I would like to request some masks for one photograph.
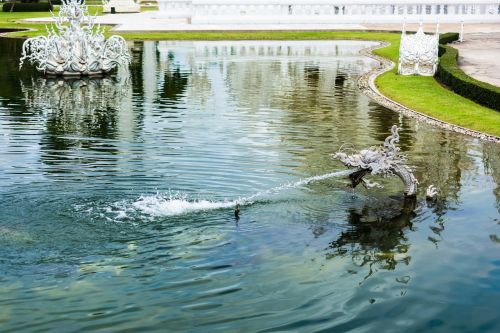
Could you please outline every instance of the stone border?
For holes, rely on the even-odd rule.
[[[381,48],[389,46],[390,43],[382,41],[378,41],[379,44],[371,47],[365,48],[359,51],[360,54],[369,57],[378,61],[379,65],[361,76],[358,81],[358,87],[363,93],[379,104],[393,111],[400,113],[404,115],[447,130],[475,137],[485,141],[500,143],[500,137],[469,129],[445,122],[411,109],[383,95],[377,88],[375,84],[375,79],[380,75],[393,69],[395,65],[393,62],[383,57],[373,54],[372,51]]]
[[[0,38],[19,38],[23,39],[21,37],[13,36],[9,36],[9,34],[16,32],[31,31],[35,31],[35,29],[29,28],[0,28],[0,30],[4,30],[1,32],[0,33]]]

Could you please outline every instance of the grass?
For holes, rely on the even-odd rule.
[[[395,70],[379,76],[376,81],[376,85],[381,92],[388,97],[412,109],[449,123],[455,124],[460,126],[500,137],[500,112],[482,106],[449,90],[442,86],[433,77],[416,77],[418,76],[405,77],[397,75]]]
[[[159,7],[157,6],[141,6],[140,12],[141,10],[141,12],[150,11],[155,11],[159,10]]]
[[[0,11],[0,29],[30,29],[25,31],[12,32],[6,35],[9,37],[27,38],[36,36],[41,34],[45,34],[45,23],[35,23],[19,22],[24,19],[35,18],[51,17],[51,12],[4,12]],[[89,6],[89,13],[93,15],[102,15],[102,6]],[[54,14],[57,15],[60,6],[54,6]],[[108,31],[111,28],[106,27]]]
[[[50,17],[50,13],[48,12],[0,12],[0,29],[11,29],[9,28],[18,29],[37,29],[36,33],[39,34],[40,32],[45,30],[45,24],[34,24],[17,22],[20,20],[29,18]],[[19,32],[14,33],[10,33],[9,36],[18,36]]]
[[[377,78],[376,83],[379,90],[388,97],[412,109],[435,118],[457,125],[497,136],[500,136],[500,112],[484,107],[456,94],[442,86],[433,77],[405,76],[398,76],[395,68]],[[361,40],[383,40],[392,44],[387,47],[374,52],[397,63],[400,36],[398,33],[382,32],[350,31],[315,31],[233,32],[159,32],[137,33],[117,33],[125,38],[131,40],[330,40],[334,39]],[[50,16],[50,13],[0,13],[0,28],[12,27],[37,29],[37,31],[13,32],[9,36],[22,37],[30,37],[40,34],[40,30],[44,31],[45,24],[18,23],[17,20],[30,17],[39,17]],[[101,14],[101,7],[97,6],[90,9],[91,13]],[[110,27],[106,27],[106,33],[111,34]]]
[[[135,33],[117,33],[127,39],[134,40],[330,40],[334,39],[351,40],[372,40],[377,39],[382,40],[399,41],[399,36],[393,33],[381,32],[345,31],[335,31],[331,32],[323,31],[275,31],[271,32],[267,31],[262,32],[258,31],[253,31],[243,32],[245,31],[203,32],[192,31],[186,32],[181,31],[179,32],[157,32]]]
[[[415,76],[398,76],[396,66],[394,69],[378,77],[375,82],[381,93],[407,107],[440,120],[471,129],[500,137],[500,112],[480,105],[457,94],[443,86],[433,77]],[[398,60],[399,38],[397,42],[391,42],[390,46],[383,49],[376,50],[374,53],[389,59],[396,63]]]

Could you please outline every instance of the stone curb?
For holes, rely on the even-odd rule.
[[[486,141],[500,143],[500,137],[465,128],[442,121],[406,107],[380,93],[375,84],[375,79],[380,75],[393,69],[395,65],[392,61],[372,53],[374,50],[385,47],[390,45],[390,43],[378,40],[379,44],[371,47],[365,48],[359,51],[360,54],[369,57],[378,61],[379,65],[361,76],[358,81],[358,87],[363,93],[379,104],[393,111],[404,114],[404,115],[427,123],[431,125],[436,126],[455,132],[471,136]]]

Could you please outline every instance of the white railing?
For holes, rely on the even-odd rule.
[[[160,10],[163,15],[187,18],[193,24],[283,24],[300,23],[304,24],[367,23],[401,23],[405,17],[408,22],[416,22],[422,19],[426,22],[433,22],[437,21],[458,23],[462,21],[467,22],[485,23],[500,22],[500,1],[484,0],[430,0],[423,2],[419,2],[408,0],[383,1],[366,0],[223,0],[158,0]]]
[[[160,13],[160,16],[175,18],[186,18],[190,19],[193,14],[193,9],[192,0],[160,0],[157,1]]]

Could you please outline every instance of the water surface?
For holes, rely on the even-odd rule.
[[[500,330],[500,146],[427,126],[378,106],[357,89],[356,79],[376,63],[357,54],[371,42],[338,41],[320,42],[150,42],[130,44],[134,58],[129,73],[118,73],[108,78],[66,81],[46,79],[29,68],[17,71],[20,41],[0,39],[0,330],[8,332],[33,331],[82,332],[86,331],[271,332],[283,331],[306,332],[433,332],[496,332]],[[415,167],[421,190],[415,211],[406,207],[401,195],[402,185],[397,178],[375,179],[384,185],[384,190],[348,189],[342,165],[329,156],[345,143],[360,148],[382,143],[393,123],[401,127],[400,147]],[[426,186],[436,184],[441,194],[434,205],[421,200]],[[234,218],[234,205],[242,202],[240,219]]]

